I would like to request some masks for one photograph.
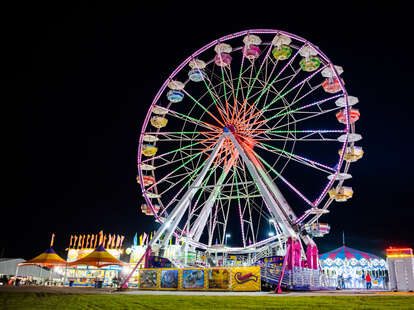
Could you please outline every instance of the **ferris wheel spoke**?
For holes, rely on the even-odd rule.
[[[207,109],[199,102],[186,91],[183,89],[182,91],[195,103],[199,106],[213,118],[217,121],[220,125],[225,126],[224,123],[223,123],[219,120]],[[225,120],[220,110],[219,111],[222,118],[225,123]],[[217,102],[216,105],[217,107]]]
[[[235,96],[235,100],[238,100],[238,95],[240,84],[243,68],[244,65],[245,55],[246,54],[242,53],[242,58],[241,62],[240,69],[237,81],[236,91]],[[243,96],[243,102],[244,100],[244,94]]]
[[[307,96],[313,92],[317,89],[318,89],[320,85],[317,87],[312,88],[312,89],[308,92],[304,95],[298,99],[295,97],[293,101],[282,110],[273,116],[266,119],[269,121],[277,117],[279,116],[277,115],[285,115],[289,113],[294,113],[309,107],[312,106],[316,105],[315,103],[303,106],[295,109],[291,111],[288,111],[288,113],[284,112],[288,109],[291,110],[291,107],[295,105],[295,104],[299,102]],[[320,100],[323,101],[318,103],[321,103],[329,100],[332,98],[336,98],[341,96],[343,95],[341,92],[341,94],[334,96],[330,97],[330,99],[324,100]]]
[[[294,86],[290,89],[286,91],[282,94],[278,96],[276,96],[272,101],[271,99],[270,103],[265,106],[264,107],[263,109],[258,112],[258,116],[263,115],[264,112],[272,105],[276,102],[281,99],[294,90],[301,85],[306,82],[318,73],[327,67],[327,65],[325,65],[317,70],[306,78],[301,81]]]
[[[174,173],[181,169],[182,168],[196,158],[204,153],[209,149],[218,144],[218,140],[211,145],[206,148],[202,151],[193,155],[186,161],[181,165],[173,170],[165,176],[158,181],[151,185],[147,190],[149,190],[158,184],[163,181]]]
[[[311,206],[314,207],[314,204],[308,199],[295,187],[289,182],[279,173],[269,164],[255,152],[255,154],[264,165],[277,176],[287,185],[300,197],[307,203]]]
[[[274,153],[274,151],[277,151],[277,153],[285,157],[285,158],[292,159],[299,163],[303,164],[309,167],[317,169],[327,173],[330,174],[333,172],[336,172],[336,169],[320,163],[316,161],[311,160],[302,156],[284,150],[264,143],[259,143],[258,146],[259,147],[267,151]],[[323,168],[325,169],[320,169]]]
[[[313,118],[318,117],[324,114],[333,112],[334,111],[338,110],[342,107],[336,107],[331,109],[322,111],[323,112],[310,112],[313,113],[309,116],[304,117],[299,119],[296,119],[290,122],[291,125],[300,123],[306,120],[312,119]],[[276,130],[280,128],[286,127],[289,124],[285,124],[277,125],[280,124],[281,120],[279,120],[275,127],[272,129]]]
[[[303,110],[313,106],[317,106],[318,105],[343,96],[343,94],[338,94],[333,96],[314,102],[288,111],[284,111],[286,112],[280,111],[278,113],[271,117],[271,119],[278,117],[282,117],[283,116],[292,114]],[[266,111],[271,111],[274,109],[269,109]]]
[[[265,56],[263,59],[258,71],[257,72],[257,73],[250,88],[248,90],[246,96],[247,101],[249,97],[249,95],[259,75],[260,74],[264,64],[269,55],[273,45],[271,44],[269,44],[269,46]],[[275,38],[277,36],[276,34]]]
[[[298,48],[297,52],[293,55],[283,68],[279,71],[275,78],[269,83],[267,85],[260,94],[258,98],[256,100],[256,104],[258,104],[263,95],[267,92],[267,91],[276,81],[281,74],[285,71],[287,67],[291,65],[291,64],[295,59],[299,53],[303,46],[305,46],[305,44],[302,45],[302,46]]]
[[[216,138],[219,136],[217,134],[216,136],[210,137],[201,141],[188,145],[178,148],[162,154],[143,160],[142,159],[142,163],[146,163],[154,160],[165,156],[171,154],[190,148],[196,145],[199,145]],[[213,140],[211,143],[215,143]]]
[[[193,125],[201,126],[210,130],[216,130],[221,128],[219,127],[211,124],[189,116],[170,109],[168,109],[169,115],[171,115],[189,122],[195,124]]]

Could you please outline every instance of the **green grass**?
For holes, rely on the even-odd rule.
[[[133,295],[103,294],[64,294],[42,293],[12,293],[0,292],[0,309],[52,309],[56,310],[65,309],[156,309],[166,310],[171,309],[177,310],[220,309],[341,309],[414,309],[414,296],[329,296],[307,297],[262,297],[234,296],[199,296],[155,295]]]

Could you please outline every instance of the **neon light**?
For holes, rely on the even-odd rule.
[[[296,157],[303,160],[311,163],[322,167],[333,171],[337,171],[335,169],[328,166],[324,165],[320,163],[309,159],[295,154],[272,146],[264,143],[259,143],[261,144],[278,151],[282,153],[284,153],[289,155],[293,157]]]

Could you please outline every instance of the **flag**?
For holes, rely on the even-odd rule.
[[[55,235],[53,232],[51,239],[50,247],[53,247],[54,239]]]
[[[84,248],[84,244],[86,239],[86,235],[83,235],[82,246],[82,248]]]
[[[144,232],[142,236],[142,241],[141,245],[145,245],[146,241],[147,241],[148,235]]]
[[[94,248],[98,247],[97,246],[98,236],[98,234],[95,235],[95,239]]]
[[[113,235],[109,234],[106,248],[110,248],[111,246],[112,236]]]
[[[125,237],[126,236],[121,236],[120,245],[121,248]]]
[[[137,233],[135,233],[133,241],[133,245],[136,246],[137,246]],[[142,234],[140,237],[140,243],[142,243]]]
[[[72,245],[73,235],[71,235],[70,240],[69,248],[71,248]]]
[[[76,248],[76,242],[78,238],[76,235],[74,237],[73,248]]]
[[[90,246],[91,248],[95,247],[93,246],[93,242],[95,238],[95,236],[93,233],[91,236]]]
[[[102,229],[99,233],[99,237],[100,235],[99,240],[99,245],[101,245],[103,240],[103,232]]]
[[[86,248],[90,248],[87,246],[89,246],[89,242],[90,236],[88,233],[86,243]]]
[[[112,237],[111,246],[111,248],[115,248],[115,233]]]
[[[78,244],[77,248],[80,248],[81,246],[82,239],[82,235],[79,235]]]
[[[120,237],[121,236],[117,235],[116,242],[116,248],[118,248],[120,243]]]
[[[103,240],[102,246],[105,247],[105,244],[107,237],[108,236],[104,235]]]

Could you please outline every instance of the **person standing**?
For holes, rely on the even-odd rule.
[[[371,277],[369,273],[367,273],[366,278],[366,288],[369,289],[372,287],[371,281]]]

